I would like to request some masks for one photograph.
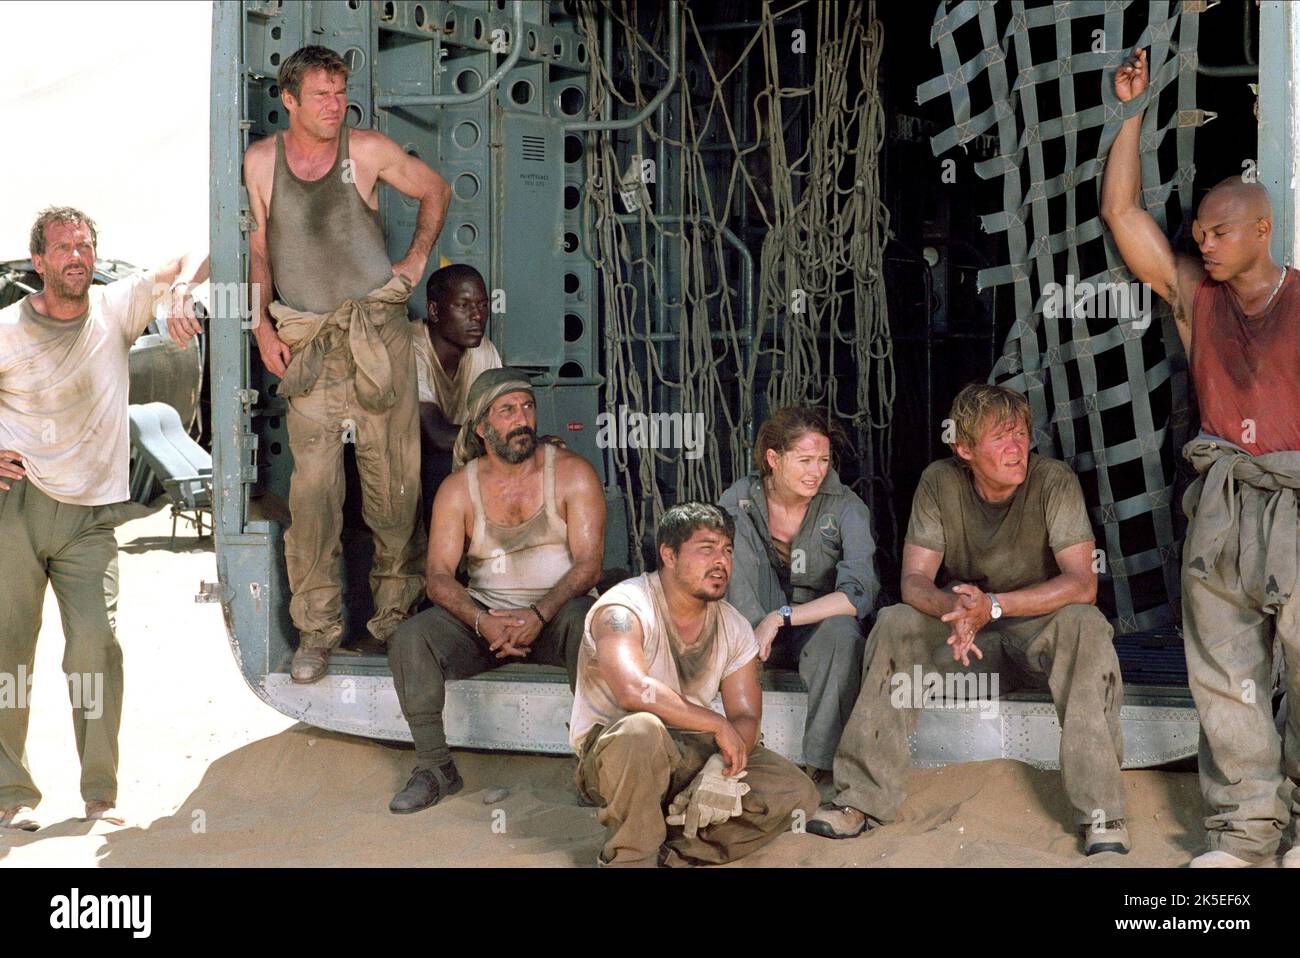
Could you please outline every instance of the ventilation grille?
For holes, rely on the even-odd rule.
[[[532,161],[546,161],[546,140],[543,136],[523,135],[522,140],[522,159]]]

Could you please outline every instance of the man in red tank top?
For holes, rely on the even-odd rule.
[[[1297,594],[1297,493],[1300,489],[1300,277],[1271,258],[1272,212],[1264,187],[1234,177],[1217,184],[1202,200],[1192,229],[1201,257],[1176,254],[1154,220],[1138,203],[1141,181],[1138,153],[1141,111],[1126,120],[1111,149],[1102,191],[1102,214],[1129,269],[1171,305],[1201,410],[1201,434],[1183,449],[1200,475],[1183,498],[1190,525],[1183,550],[1182,600],[1189,683],[1201,719],[1200,778],[1209,813],[1205,820],[1209,850],[1193,859],[1191,867],[1243,867],[1271,860],[1286,837],[1292,846],[1282,859],[1284,867],[1300,867],[1300,601]],[[1123,103],[1145,93],[1148,83],[1147,51],[1139,51],[1118,68],[1115,95]],[[1283,655],[1284,688],[1291,706],[1283,737],[1278,734],[1272,711],[1274,638]]]

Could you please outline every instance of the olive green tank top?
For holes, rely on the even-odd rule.
[[[277,298],[293,309],[316,313],[331,313],[349,299],[358,299],[389,281],[393,275],[378,211],[370,209],[358,192],[348,150],[348,126],[341,126],[338,151],[332,168],[318,180],[302,180],[291,171],[286,158],[282,132],[275,135],[276,157],[268,224],[268,247]]]

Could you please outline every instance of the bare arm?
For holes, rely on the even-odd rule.
[[[1062,570],[1060,574],[1041,583],[1023,589],[996,594],[1006,617],[1024,617],[1050,614],[1069,604],[1093,604],[1096,598],[1097,578],[1092,566],[1094,539],[1064,548],[1054,553],[1058,566]],[[962,606],[942,618],[953,624],[957,641],[949,640],[954,649],[954,658],[963,660],[973,643],[975,633],[991,620],[992,603],[989,594],[971,585],[961,584],[953,588],[964,597]]]
[[[448,421],[437,403],[419,402],[419,410],[422,434],[429,444],[440,451],[449,452],[453,450],[455,441],[458,436],[460,427]]]
[[[752,751],[759,739],[762,715],[762,694],[759,682],[759,666],[756,657],[722,680],[721,693],[726,716],[745,743],[746,751]]]
[[[406,153],[396,142],[381,134],[374,133],[367,138],[367,147],[373,151],[379,180],[391,186],[404,195],[419,200],[419,206],[415,231],[407,255],[393,267],[415,284],[421,279],[430,253],[441,231],[451,199],[451,190],[445,179],[416,157]]]
[[[274,289],[267,240],[267,221],[268,199],[266,192],[273,170],[274,152],[260,145],[264,143],[274,146],[270,139],[259,142],[246,153],[244,172],[255,228],[249,235],[249,277],[253,332],[264,366],[277,377],[283,376],[291,359],[289,347],[278,337],[269,313],[269,305],[273,298]]]
[[[556,485],[564,490],[557,505],[566,522],[569,550],[573,557],[573,565],[537,605],[549,621],[571,599],[591,590],[600,579],[603,562],[605,511],[604,494],[594,470],[582,457],[556,451]]]
[[[498,612],[486,614],[454,576],[464,551],[467,515],[470,509],[465,473],[461,471],[447,478],[440,486],[433,504],[426,569],[426,587],[429,598],[468,626],[475,627],[481,640],[500,658],[526,656],[526,650],[516,649],[509,641],[506,629],[523,627],[527,621],[518,615]]]
[[[935,578],[943,561],[943,553],[905,542],[900,579],[902,601],[925,614],[939,618],[955,609],[959,600],[951,591],[938,588],[935,584]]]
[[[1171,305],[1179,335],[1185,350],[1190,348],[1191,294],[1203,275],[1202,267],[1193,257],[1175,254],[1171,244],[1154,219],[1140,204],[1141,180],[1139,145],[1142,114],[1138,113],[1124,122],[1106,161],[1101,202],[1101,214],[1127,266],[1140,282],[1149,284],[1152,290]],[[1147,51],[1140,51],[1118,69],[1115,79],[1116,96],[1123,103],[1144,93],[1148,85]]]
[[[609,605],[600,610],[592,621],[591,630],[596,652],[595,664],[601,678],[605,681],[620,708],[627,712],[648,712],[658,717],[668,726],[684,730],[711,733],[728,762],[727,774],[735,774],[743,769],[751,743],[725,716],[687,701],[671,688],[648,674],[644,661],[642,626],[637,616],[625,606]],[[746,668],[754,669],[754,684],[757,685],[757,665],[752,662]],[[724,680],[724,707],[726,697]]]

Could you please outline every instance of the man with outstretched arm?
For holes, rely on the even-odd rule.
[[[537,439],[534,392],[524,372],[508,367],[484,371],[469,388],[467,418],[456,444],[456,454],[468,464],[442,482],[434,502],[426,575],[428,595],[435,605],[401,624],[387,652],[401,708],[411,730],[418,764],[406,785],[388,806],[393,813],[409,813],[430,807],[463,785],[447,744],[443,718],[446,680],[467,678],[514,660],[566,667],[572,685],[584,622],[603,565],[605,495],[594,469],[582,457]],[[459,583],[455,574],[463,557],[467,560],[468,588]]]
[[[666,511],[655,532],[659,570],[622,582],[603,594],[588,615],[578,663],[577,689],[570,723],[570,741],[579,757],[577,787],[600,808],[597,818],[607,830],[599,864],[615,866],[714,864],[740,859],[793,828],[817,807],[817,787],[792,763],[758,744],[762,717],[758,645],[748,621],[724,599],[732,570],[733,519],[713,504],[685,503]],[[720,691],[725,715],[709,707]]]
[[[47,581],[58,599],[65,637],[64,667],[73,707],[73,727],[82,770],[81,789],[87,818],[123,823],[116,814],[118,746],[123,684],[121,651],[114,630],[118,551],[113,527],[122,519],[119,505],[129,499],[129,350],[163,304],[169,304],[168,334],[182,349],[201,328],[188,292],[208,277],[207,255],[189,254],[147,273],[92,287],[98,237],[94,222],[80,210],[64,207],[44,209],[31,230],[30,252],[44,289],[0,310],[0,673],[21,679],[31,677]],[[25,743],[29,714],[25,693],[10,707],[0,707],[0,828],[36,829],[37,824],[24,814],[42,799],[25,761]]]
[[[406,300],[421,278],[450,201],[450,189],[443,178],[384,134],[346,125],[348,64],[335,52],[322,46],[306,46],[286,58],[277,77],[290,128],[250,145],[244,160],[244,174],[256,229],[250,233],[250,278],[258,308],[253,330],[263,365],[281,379],[277,394],[288,402],[286,421],[293,461],[289,495],[291,523],[285,534],[285,560],[291,594],[290,614],[300,639],[290,667],[292,681],[309,684],[325,677],[331,653],[342,640],[342,582],[338,571],[345,491],[343,443],[354,442],[362,496],[362,515],[375,540],[370,580],[375,609],[365,645],[381,649],[421,595],[420,446],[417,391]],[[390,262],[378,209],[380,182],[420,202],[416,227],[408,253],[397,263]]]
[[[1178,254],[1140,202],[1139,112],[1125,121],[1107,159],[1101,212],[1130,271],[1170,304],[1189,367],[1201,414],[1200,434],[1182,449],[1199,474],[1182,499],[1189,522],[1182,558],[1182,612],[1189,683],[1201,721],[1199,776],[1206,805],[1207,851],[1191,860],[1191,867],[1242,867],[1272,860],[1284,838],[1292,846],[1283,857],[1284,867],[1300,867],[1300,599],[1297,595],[1297,491],[1300,487],[1300,278],[1271,258],[1272,212],[1265,187],[1233,176],[1219,183],[1201,200],[1192,232],[1201,256]],[[1131,56],[1116,73],[1113,89],[1122,103],[1141,96],[1149,86],[1146,50]],[[1272,713],[1274,638],[1284,658],[1283,682],[1289,704],[1285,731],[1280,737]]]

